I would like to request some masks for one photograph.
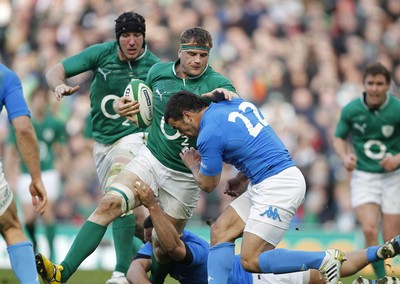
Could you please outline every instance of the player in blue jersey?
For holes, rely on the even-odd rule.
[[[183,284],[187,283],[192,284],[196,283],[203,284],[208,283],[207,274],[207,261],[209,249],[209,244],[202,238],[188,231],[184,230],[182,235],[180,236],[175,228],[166,217],[151,188],[143,183],[136,191],[142,203],[149,209],[150,215],[144,222],[145,234],[147,243],[141,249],[130,266],[127,277],[131,284],[147,284],[151,283],[146,272],[150,271],[152,263],[152,249],[151,240],[153,226],[155,229],[161,246],[165,247],[173,261],[173,264],[169,273],[171,277]],[[315,270],[310,270],[285,274],[256,274],[250,273],[244,270],[240,262],[240,256],[237,255],[228,280],[228,284],[249,284],[256,283],[261,284],[290,283],[304,284],[309,283],[318,284],[326,282],[320,276],[319,271]],[[400,253],[399,236],[384,245],[377,248],[373,247],[366,249],[354,251],[346,253],[347,261],[341,266],[341,272],[343,276],[348,276],[357,272],[363,268],[369,263],[377,261],[384,258],[393,257]]]
[[[295,251],[274,248],[282,239],[297,209],[303,202],[306,188],[304,177],[293,161],[288,151],[260,112],[254,105],[239,98],[208,105],[205,101],[186,91],[180,91],[171,97],[165,109],[164,120],[183,135],[197,139],[198,152],[193,147],[180,154],[185,164],[192,172],[197,183],[202,190],[210,192],[216,188],[220,181],[223,162],[231,164],[239,170],[239,175],[229,182],[228,193],[234,194],[248,185],[248,189],[227,207],[211,228],[211,246],[208,259],[208,271],[209,283],[227,283],[234,261],[234,240],[243,235],[241,254],[241,263],[246,271],[254,273],[272,273],[279,274],[311,269],[318,269],[324,277],[327,283],[338,283],[340,276],[340,267],[346,256],[342,251],[334,249],[317,252]]]
[[[9,121],[12,123],[15,132],[18,149],[31,177],[31,181],[28,188],[31,196],[32,203],[37,207],[36,211],[41,214],[44,213],[47,201],[47,195],[41,177],[38,145],[36,135],[30,120],[30,112],[25,101],[20,80],[15,73],[2,64],[0,64],[0,112],[5,105]],[[9,187],[4,175],[0,161],[0,233],[4,237],[7,247],[12,268],[20,283],[25,284],[39,284],[38,275],[36,269],[32,244],[25,235],[18,217],[15,201],[13,199],[13,194]]]

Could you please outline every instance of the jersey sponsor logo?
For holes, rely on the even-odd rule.
[[[262,216],[267,216],[267,218],[274,220],[280,220],[278,221],[282,222],[277,208],[275,207],[269,206],[269,208],[263,213],[259,215]]]
[[[353,128],[359,130],[363,135],[365,132],[365,130],[367,126],[367,124],[365,123],[361,124],[355,123],[353,124]]]
[[[104,71],[100,68],[98,68],[98,72],[102,75],[103,75],[104,79],[105,82],[107,79],[107,75],[111,73],[111,71]]]
[[[392,134],[394,133],[394,127],[391,125],[383,125],[382,128],[382,133],[385,137],[389,137],[393,135]]]

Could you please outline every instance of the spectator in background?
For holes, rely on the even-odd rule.
[[[67,148],[67,138],[64,123],[55,117],[49,112],[48,95],[47,90],[39,86],[31,95],[29,102],[32,115],[31,120],[38,139],[40,164],[42,174],[42,178],[46,188],[49,188],[48,195],[48,203],[46,212],[42,216],[43,222],[45,226],[45,234],[48,244],[51,259],[55,259],[54,240],[56,233],[56,227],[55,210],[56,203],[61,194],[61,178],[66,175],[69,169],[69,152]],[[6,156],[7,162],[5,166],[8,170],[7,173],[11,174],[13,173],[18,175],[15,189],[22,204],[25,227],[30,238],[32,240],[34,251],[37,251],[36,224],[36,216],[29,197],[26,193],[26,189],[29,185],[30,181],[30,177],[28,169],[24,163],[19,160],[17,149],[17,142],[15,132],[11,130],[6,151]],[[57,159],[59,168],[56,169],[57,163]],[[21,168],[21,172],[17,168]]]
[[[337,126],[333,143],[334,148],[347,170],[352,172],[351,183],[351,198],[353,207],[364,234],[366,246],[379,245],[379,234],[381,227],[384,241],[388,241],[400,233],[400,112],[400,100],[388,92],[391,81],[390,71],[380,63],[372,63],[365,68],[363,77],[365,90],[360,97],[353,100],[343,108]],[[384,261],[372,264],[376,274],[379,279],[386,275]],[[352,139],[352,148],[346,140],[351,133]]]
[[[95,142],[93,150],[94,158],[101,189],[105,191],[121,170],[134,156],[144,141],[144,129],[140,129],[127,119],[116,113],[117,108],[123,113],[130,113],[131,107],[137,103],[125,98],[123,105],[112,106],[114,102],[123,96],[125,88],[132,79],[146,80],[148,69],[160,60],[147,48],[145,41],[146,26],[144,16],[134,12],[124,12],[115,21],[115,41],[90,46],[79,53],[66,59],[50,68],[46,75],[46,81],[58,100],[71,95],[80,90],[78,86],[70,86],[66,79],[88,71],[93,71],[90,91],[92,136]],[[117,261],[112,277],[105,283],[110,284],[128,284],[125,276],[132,256],[132,250],[126,248],[131,246],[135,228],[135,223],[133,211],[129,210],[113,221],[113,237]],[[91,237],[93,227],[98,224],[87,222],[85,227],[89,230],[82,230],[83,238]],[[71,256],[72,262],[81,260],[81,256]],[[139,214],[143,208],[138,208],[135,213]],[[68,255],[65,262],[69,262],[69,255]],[[37,261],[41,261],[40,256]]]
[[[9,121],[12,123],[16,138],[18,149],[30,175],[31,181],[25,189],[30,191],[32,205],[36,206],[36,213],[44,214],[47,202],[47,197],[45,188],[41,179],[40,164],[37,139],[32,125],[30,121],[30,113],[24,98],[20,81],[15,73],[2,64],[0,64],[0,110],[6,106]],[[35,266],[34,256],[32,245],[27,239],[17,215],[16,203],[13,199],[13,194],[6,180],[0,164],[0,232],[6,242],[12,268],[20,283],[23,284],[39,284],[38,275]]]

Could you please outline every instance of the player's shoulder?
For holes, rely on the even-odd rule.
[[[4,79],[15,79],[19,80],[18,76],[17,75],[14,71],[10,69],[6,66],[0,63],[0,75],[4,81]]]
[[[150,76],[155,77],[172,72],[173,68],[174,62],[160,62],[162,61],[158,62],[153,65],[152,66],[149,71]]]

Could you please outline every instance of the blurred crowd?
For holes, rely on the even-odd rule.
[[[210,57],[211,66],[232,80],[239,95],[259,106],[288,148],[307,180],[307,190],[306,201],[297,214],[294,222],[301,222],[301,226],[320,224],[327,229],[351,230],[356,226],[350,205],[348,174],[331,148],[331,140],[341,107],[362,92],[362,70],[367,63],[379,61],[392,71],[393,81],[391,92],[400,96],[400,1],[394,0],[167,0],[0,0],[0,60],[18,73],[21,79],[26,97],[39,85],[45,84],[44,75],[50,66],[94,43],[115,40],[114,21],[122,12],[132,10],[145,16],[147,26],[146,41],[150,49],[163,60],[176,60],[179,34],[186,28],[193,26],[202,26],[212,33],[214,44]],[[57,103],[52,95],[51,111],[65,121],[68,135],[72,162],[63,179],[64,183],[63,196],[59,200],[56,212],[60,222],[81,223],[94,209],[100,195],[91,150],[91,141],[82,134],[90,108],[88,94],[91,73],[86,73],[70,79],[70,85],[81,85],[80,92]],[[203,194],[196,216],[203,220],[213,220],[231,199],[223,193],[223,181],[220,189],[210,194]],[[7,119],[2,117],[0,131],[1,142],[8,135]],[[228,179],[235,170],[226,165],[223,176]]]

